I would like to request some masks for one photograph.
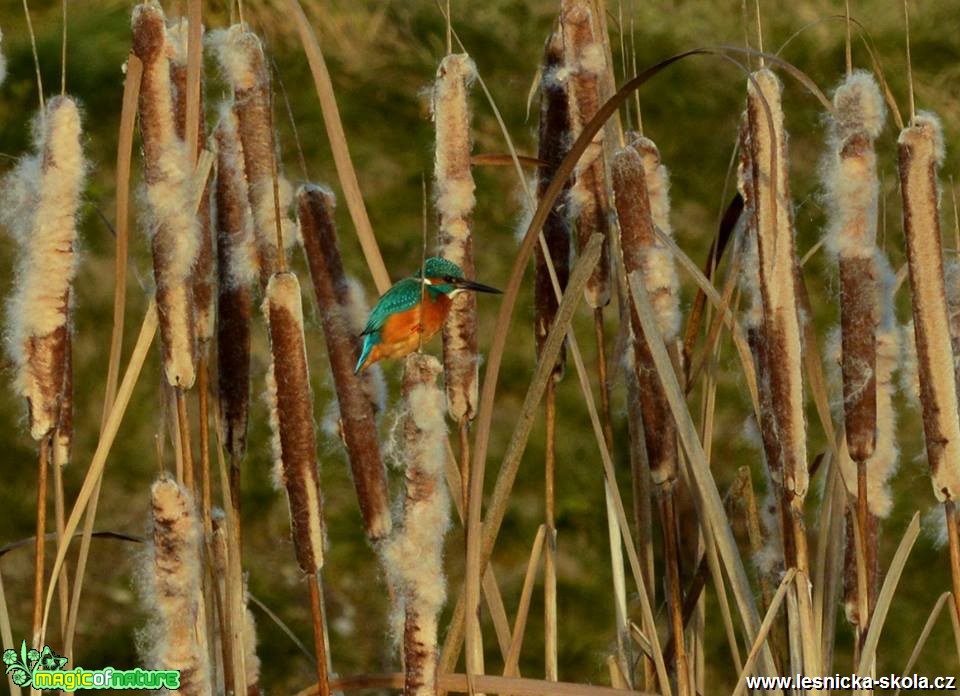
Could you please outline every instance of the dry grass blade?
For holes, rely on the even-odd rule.
[[[945,592],[940,595],[928,617],[911,653],[906,665],[901,674],[905,677],[910,675],[919,656],[923,650],[935,624],[943,608],[947,601],[951,596],[950,592]],[[899,687],[895,693],[895,696],[899,696],[901,690]]]
[[[375,412],[359,377],[353,372],[359,353],[359,342],[350,325],[345,308],[340,300],[348,291],[339,248],[334,217],[335,202],[332,192],[321,187],[306,185],[298,193],[298,215],[304,247],[320,314],[338,402],[341,434],[348,453],[354,483],[368,537],[374,541],[390,534],[391,522],[386,474],[381,457]]]
[[[6,598],[2,576],[2,572],[0,572],[0,640],[2,640],[4,645],[15,645],[11,625],[8,605]],[[19,686],[13,682],[12,674],[8,674],[7,679],[11,696],[21,696],[21,690]]]
[[[338,175],[352,220],[378,292],[383,295],[390,287],[391,282],[378,247],[365,207],[354,167],[351,160],[330,76],[317,38],[304,13],[298,0],[287,0],[295,22],[311,69]]]
[[[783,578],[771,601],[758,633],[751,647],[737,681],[737,686],[732,696],[739,696],[746,691],[746,678],[752,670],[761,648],[766,642],[768,634],[779,614],[779,610],[788,591],[796,576],[796,569],[789,569]]]
[[[880,636],[883,628],[898,585],[910,553],[920,533],[920,517],[919,512],[914,515],[901,540],[891,562],[876,601],[875,611],[865,638],[857,670],[858,674],[868,674],[871,665],[875,659]]]
[[[138,338],[116,397],[109,413],[96,449],[73,507],[64,527],[63,539],[64,543],[58,546],[44,605],[44,612],[41,633],[41,643],[45,634],[56,585],[69,548],[69,542],[76,531],[102,475],[111,448],[118,432],[122,419],[130,400],[158,326],[157,308],[155,303],[151,301],[145,314]]]
[[[748,640],[753,641],[759,631],[760,621],[749,581],[718,492],[689,412],[686,408],[681,389],[662,341],[650,340],[649,345],[672,410],[690,471],[691,484],[697,488],[704,509],[700,510],[699,520],[702,525],[709,525],[714,536],[719,553],[729,577]],[[632,298],[645,335],[656,336],[656,320],[638,274],[634,273],[628,279]],[[761,670],[766,673],[774,673],[769,649],[765,647],[761,654]]]
[[[519,660],[524,638],[527,620],[535,582],[537,569],[541,560],[546,528],[542,524],[537,531],[528,561],[523,583],[511,640],[505,659],[503,676],[510,677],[519,676]]]

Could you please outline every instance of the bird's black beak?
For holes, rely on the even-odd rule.
[[[453,283],[456,288],[459,289],[495,294],[502,294],[501,290],[474,281],[463,279],[458,279]]]

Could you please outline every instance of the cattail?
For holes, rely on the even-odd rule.
[[[7,348],[15,367],[15,390],[28,404],[31,436],[40,441],[57,427],[67,367],[69,344],[69,293],[75,273],[76,217],[86,169],[80,141],[81,133],[80,115],[76,104],[70,97],[57,97],[47,103],[45,112],[35,127],[35,155],[23,158],[4,180],[0,217],[21,248],[13,296],[8,307]]]
[[[220,120],[215,132],[218,162],[216,185],[217,247],[219,280],[217,317],[220,415],[223,440],[232,459],[238,462],[245,454],[249,405],[251,290],[259,275],[258,260],[253,234],[253,222],[248,200],[242,153],[237,131],[236,117],[229,103],[220,107]]]
[[[945,290],[938,204],[937,170],[944,158],[944,143],[940,122],[933,114],[921,113],[899,135],[899,161],[904,223],[912,298],[920,391],[927,454],[935,493],[939,500],[956,500],[960,492],[960,424],[956,381],[943,377],[954,374],[954,357],[952,349]]]
[[[214,240],[211,216],[211,188],[208,182],[205,186],[197,213],[200,235],[199,247],[193,270],[193,285],[196,333],[201,344],[206,344],[212,339],[215,331]],[[171,25],[168,29],[171,80],[174,91],[174,108],[177,136],[185,142],[186,136],[187,112],[187,64],[189,23],[183,18]],[[197,134],[197,153],[202,152],[206,146],[206,137],[204,123],[204,101],[201,87],[199,107],[200,116]]]
[[[677,330],[676,276],[671,252],[656,236],[648,193],[646,174],[641,155],[636,148],[628,147],[616,151],[612,165],[612,173],[618,217],[620,221],[621,249],[627,275],[639,271],[657,313],[658,327],[664,340],[669,341],[675,338]],[[635,308],[631,307],[631,326],[633,333],[633,364],[640,387],[640,401],[649,467],[654,482],[660,485],[676,478],[677,453],[676,425],[650,351],[648,340],[644,336]]]
[[[171,478],[164,476],[155,482],[151,489],[153,527],[150,564],[145,572],[144,590],[154,623],[148,627],[146,635],[147,645],[146,662],[151,669],[176,669],[180,671],[180,694],[211,694],[211,687],[201,588],[201,531],[197,513],[191,493]]]
[[[259,261],[261,285],[265,287],[271,275],[279,270],[279,259],[277,247],[277,209],[274,193],[275,182],[279,195],[280,222],[285,245],[293,245],[297,239],[297,228],[284,213],[292,202],[293,190],[280,171],[280,163],[275,151],[275,141],[272,126],[270,77],[260,38],[240,25],[235,25],[227,29],[211,32],[209,42],[214,48],[224,78],[233,91],[233,103],[241,144]]]
[[[563,50],[560,34],[554,33],[547,41],[540,84],[541,94],[538,157],[543,163],[537,169],[537,199],[542,199],[570,146],[570,120],[566,84],[558,74],[562,70]],[[571,239],[570,221],[566,203],[570,188],[569,179],[543,225],[543,233],[561,290],[565,289],[569,276],[569,262]],[[539,358],[558,309],[558,304],[542,249],[539,243],[535,248],[534,306],[535,310],[534,329],[537,357]],[[565,345],[561,349],[554,375],[557,380],[562,376],[565,360]]]
[[[56,430],[54,438],[54,463],[59,466],[64,466],[70,463],[74,433],[73,403],[74,399],[73,370],[73,337],[68,327],[66,331],[64,354],[64,366],[62,384],[59,396],[60,405]]]
[[[600,96],[601,78],[607,69],[603,43],[594,33],[591,5],[585,0],[563,0],[560,23],[562,35],[572,137],[577,138],[585,125],[596,115],[601,103]],[[582,250],[594,233],[604,235],[604,247],[598,264],[585,289],[585,297],[588,304],[595,309],[606,306],[610,300],[610,265],[607,235],[609,231],[609,203],[605,180],[602,129],[578,160],[574,174],[575,180],[570,193],[571,212],[576,219],[578,249]]]
[[[139,108],[144,157],[144,174],[148,212],[147,232],[151,239],[162,344],[164,375],[171,386],[189,390],[195,381],[196,337],[191,277],[199,248],[200,231],[192,200],[192,168],[185,145],[177,136],[169,62],[167,58],[168,44],[163,11],[157,2],[150,0],[135,7],[133,14],[133,51],[143,64]]]
[[[323,548],[324,536],[311,393],[303,330],[303,321],[300,286],[294,273],[276,273],[268,283],[263,309],[268,321],[272,359],[267,378],[267,396],[269,405],[276,481],[286,489],[297,561],[304,574],[313,575],[323,566]]]
[[[448,492],[444,476],[446,437],[443,394],[435,383],[442,367],[433,356],[415,353],[406,357],[403,381],[404,414],[402,418],[403,455],[406,469],[406,492],[403,501],[403,522],[385,542],[382,551],[390,582],[395,592],[394,630],[398,639],[402,634],[405,672],[404,693],[409,696],[431,696],[437,693],[437,640],[438,618],[446,597],[442,560],[444,537],[450,525]]]
[[[855,461],[862,462],[870,457],[875,447],[877,407],[876,360],[876,329],[878,322],[878,282],[875,258],[878,199],[879,191],[873,142],[882,128],[885,112],[882,96],[871,74],[857,71],[848,76],[835,93],[834,100],[837,116],[831,123],[830,145],[832,150],[824,174],[830,222],[826,234],[828,247],[838,258],[840,270],[841,300],[842,361],[845,427],[848,451]]]
[[[330,190],[307,184],[298,193],[299,218],[303,241],[319,308],[338,400],[342,435],[348,454],[366,531],[370,539],[379,539],[390,533],[391,523],[386,475],[381,456],[374,409],[354,369],[360,350],[358,334],[351,331],[344,305],[348,291],[337,241],[334,217],[335,199]]]
[[[432,108],[436,131],[435,165],[436,206],[439,219],[439,242],[441,255],[461,267],[467,277],[475,276],[473,245],[471,231],[475,184],[470,169],[470,114],[467,100],[470,87],[476,76],[476,67],[467,54],[450,54],[441,61],[433,91]],[[468,292],[456,295],[443,328],[443,351],[448,408],[451,416],[458,422],[471,419],[475,414],[478,396],[478,363],[476,295]]]
[[[756,210],[760,286],[763,311],[763,338],[775,430],[782,456],[782,485],[790,498],[802,503],[808,488],[808,478],[802,377],[801,328],[796,295],[796,263],[794,232],[787,163],[787,142],[780,99],[781,87],[779,80],[770,70],[763,69],[754,73],[748,84],[748,117]]]
[[[368,320],[370,309],[362,284],[355,278],[346,275],[345,284],[336,286],[338,301],[341,307],[350,332],[353,336],[361,336]],[[376,363],[367,366],[359,376],[363,390],[376,415],[382,414],[386,409],[386,402],[387,390],[382,368],[380,363]]]

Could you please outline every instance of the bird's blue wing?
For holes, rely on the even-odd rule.
[[[366,325],[361,335],[365,336],[379,331],[391,315],[414,308],[420,302],[421,292],[421,283],[413,278],[406,278],[393,285],[378,301],[371,312]]]

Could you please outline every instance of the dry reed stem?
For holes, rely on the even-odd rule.
[[[163,353],[164,374],[168,383],[174,387],[189,389],[195,381],[196,335],[193,312],[193,288],[189,281],[197,255],[200,233],[196,216],[189,205],[193,169],[188,160],[186,149],[176,134],[165,21],[162,8],[153,0],[135,6],[133,17],[133,51],[143,63],[139,108],[144,157],[144,174],[149,215],[146,229],[151,238]]]
[[[413,353],[405,359],[403,389],[405,406],[402,429],[406,489],[403,501],[403,524],[384,543],[382,553],[391,586],[395,591],[394,631],[398,638],[402,633],[405,675],[404,692],[407,696],[429,696],[437,692],[437,646],[438,618],[446,598],[442,559],[444,537],[450,525],[450,500],[444,477],[444,466],[446,455],[446,428],[444,420],[444,397],[436,383],[442,369],[438,360],[425,354]]]
[[[83,188],[86,168],[81,145],[81,125],[78,107],[70,97],[56,97],[48,102],[45,110],[34,125],[35,154],[21,159],[3,181],[2,211],[0,218],[21,248],[13,293],[8,306],[7,349],[15,368],[14,389],[27,402],[31,435],[37,442],[47,437],[57,426],[64,378],[68,335],[70,288],[75,275],[76,214]]]
[[[258,253],[261,286],[265,287],[271,277],[281,266],[280,252],[277,248],[278,213],[284,244],[288,245],[296,242],[296,231],[292,223],[283,213],[290,202],[292,191],[280,172],[272,121],[270,75],[260,39],[238,24],[227,29],[211,32],[209,41],[215,49],[224,78],[233,90],[233,107],[236,118],[248,188],[249,199],[254,221],[254,234]],[[276,201],[274,188],[275,182],[279,188]],[[275,165],[277,170],[276,183],[274,175]]]
[[[468,278],[476,277],[471,229],[475,186],[470,167],[471,136],[470,131],[469,91],[477,70],[467,54],[451,54],[441,61],[433,89],[432,106],[436,135],[434,172],[436,204],[439,224],[439,247],[441,256],[457,264]],[[478,391],[477,309],[475,293],[465,292],[454,296],[452,306],[443,326],[443,357],[448,407],[451,417],[459,424],[471,419],[475,414]]]
[[[202,86],[198,93],[198,101],[192,113],[188,107],[192,97],[189,91],[188,75],[189,69],[189,34],[195,30],[184,18],[167,29],[170,42],[170,76],[174,97],[174,114],[177,137],[186,143],[187,148],[198,153],[205,148],[206,138],[203,115],[204,107]],[[214,230],[212,223],[211,198],[211,187],[208,183],[204,188],[197,216],[199,227],[199,245],[192,271],[196,334],[202,349],[215,335],[215,323]],[[192,142],[187,142],[188,123],[195,118],[196,139]],[[187,160],[193,165],[196,157]]]
[[[386,474],[381,456],[375,411],[359,377],[353,373],[359,353],[359,341],[350,324],[350,318],[342,301],[349,292],[338,245],[334,215],[335,199],[330,190],[307,184],[298,191],[298,213],[303,241],[325,336],[338,401],[341,433],[346,447],[366,533],[374,541],[390,534],[391,522]]]
[[[536,191],[538,198],[542,197],[553,179],[557,168],[569,150],[571,134],[567,89],[560,73],[563,65],[563,48],[560,34],[554,33],[549,38],[545,48],[540,80],[541,102],[538,142],[538,157],[541,162],[537,170]],[[560,196],[551,209],[543,228],[543,234],[555,271],[561,292],[565,289],[569,276],[569,261],[571,241],[570,217],[567,211],[566,199],[569,194],[570,182],[568,178]],[[559,301],[553,289],[543,250],[537,245],[535,253],[534,308],[534,330],[538,358],[542,352],[544,343],[557,311]],[[567,351],[562,347],[555,372],[556,380],[562,376]]]
[[[267,390],[273,438],[276,480],[284,486],[287,494],[294,544],[298,563],[304,574],[311,576],[323,566],[324,534],[316,452],[315,431],[312,412],[312,398],[304,339],[300,286],[294,273],[286,272],[273,275],[268,285],[263,310],[268,321],[272,361],[267,378]]]
[[[561,26],[564,54],[564,75],[567,85],[572,136],[578,137],[586,124],[598,113],[600,105],[600,81],[608,70],[602,42],[597,40],[593,24],[593,12],[586,0],[564,0],[561,7]],[[605,176],[602,131],[595,137],[577,162],[573,186],[570,191],[569,202],[576,220],[578,249],[580,253],[592,234],[598,232],[604,236],[605,246],[599,263],[587,287],[585,297],[588,305],[595,309],[606,306],[611,298],[609,247],[608,243],[610,206]]]
[[[802,335],[796,295],[796,259],[793,221],[787,164],[787,142],[780,99],[781,83],[771,71],[763,69],[755,73],[748,85],[748,117],[750,132],[751,160],[756,193],[756,210],[760,284],[763,303],[763,332],[777,435],[783,458],[782,484],[789,497],[801,508],[809,482],[807,467],[806,430],[804,417],[801,343]]]
[[[151,651],[147,661],[152,669],[180,669],[180,692],[187,694],[211,694],[211,678],[205,634],[197,631],[203,620],[201,585],[202,536],[192,493],[170,478],[164,477],[156,481],[151,488],[153,531],[152,557],[149,570],[145,570],[146,602],[152,607],[156,624],[150,628]]]
[[[919,114],[899,135],[899,165],[903,206],[903,218],[909,268],[926,450],[935,494],[938,500],[956,500],[960,493],[960,427],[956,381],[942,378],[954,374],[954,357],[951,344],[944,280],[938,201],[937,170],[943,159],[943,137],[939,122],[931,114]]]
[[[259,273],[241,147],[237,130],[237,118],[227,104],[220,108],[221,117],[215,132],[218,160],[216,194],[218,275],[217,337],[221,437],[231,458],[231,492],[234,504],[238,504],[239,463],[245,455],[249,414],[251,289]]]

